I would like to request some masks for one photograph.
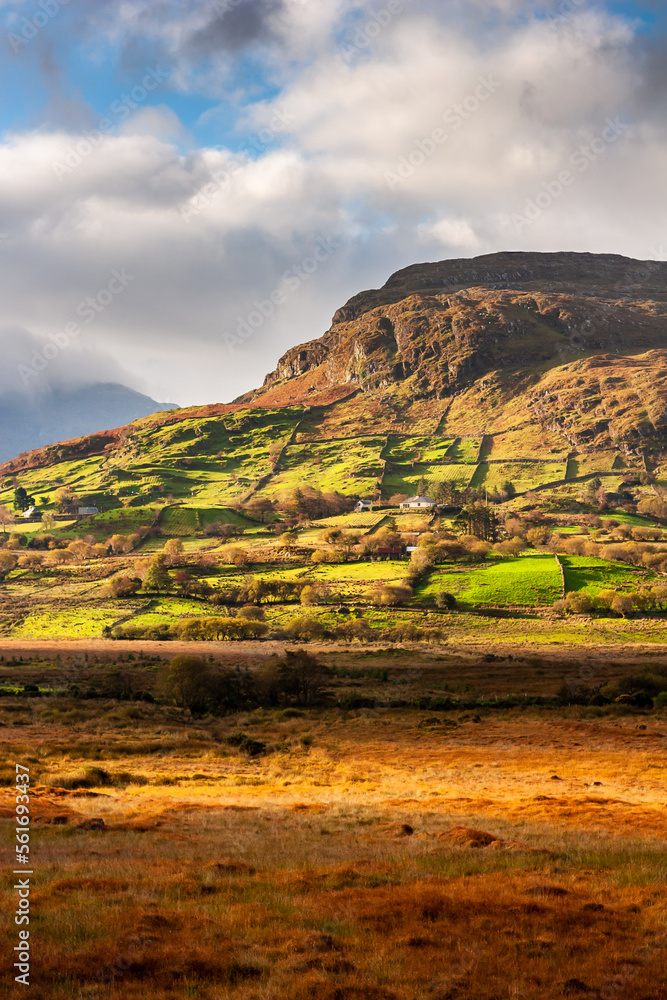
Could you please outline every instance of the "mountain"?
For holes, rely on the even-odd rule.
[[[337,312],[326,334],[288,351],[258,389],[227,403],[149,416],[127,427],[31,452],[0,467],[0,475],[12,475],[46,497],[59,480],[102,505],[176,503],[211,508],[255,496],[276,497],[300,489],[387,498],[425,488],[435,493],[447,482],[493,492],[510,480],[518,492],[567,485],[600,475],[611,491],[647,475],[657,484],[667,483],[667,263],[635,261],[615,255],[502,253],[477,258],[411,266],[394,274],[382,288],[359,293]]]
[[[337,312],[326,335],[287,351],[261,389],[239,400],[256,404],[305,401],[313,391],[353,385],[404,407],[411,400],[440,400],[448,402],[447,424],[457,433],[497,434],[528,423],[562,435],[572,448],[616,448],[635,453],[639,447],[662,448],[667,418],[667,263],[634,261],[616,255],[505,253],[476,258],[413,266],[394,274],[381,289],[359,293]]]
[[[147,396],[119,384],[105,383],[70,389],[51,388],[37,396],[17,392],[0,396],[0,462],[4,462],[22,453],[64,440],[91,434],[109,427],[124,425],[136,419],[161,410],[173,409],[176,405],[159,403]]]

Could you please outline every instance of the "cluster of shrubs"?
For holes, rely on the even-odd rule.
[[[112,638],[137,640],[230,641],[253,640],[265,638],[302,642],[314,642],[326,639],[338,639],[350,642],[387,642],[392,643],[414,641],[439,642],[445,636],[440,628],[421,628],[408,623],[401,623],[390,629],[374,629],[363,617],[347,619],[329,628],[320,620],[308,615],[295,617],[282,628],[272,628],[263,620],[264,614],[261,608],[240,608],[236,616],[221,616],[213,615],[181,619],[173,624],[147,625],[132,622],[115,627],[106,633]]]
[[[154,696],[145,689],[136,687],[131,677],[119,670],[114,670],[105,674],[98,684],[84,683],[73,683],[68,686],[67,693],[70,697],[87,699],[104,698],[120,701],[129,701],[154,703]]]
[[[630,528],[622,524],[612,532],[620,540],[602,544],[597,541],[597,533],[587,536],[578,536],[554,539],[552,547],[554,551],[576,556],[586,556],[614,562],[620,562],[640,568],[644,568],[667,574],[667,547],[663,545],[656,545],[655,540],[661,537],[662,532],[657,529],[643,528]]]
[[[11,534],[7,536],[0,536],[0,581],[16,568],[35,571],[67,565],[84,563],[103,558],[109,555],[126,554],[137,548],[149,532],[149,528],[142,528],[128,535],[115,534],[105,542],[98,542],[94,536],[88,535],[83,538],[67,539],[57,538],[50,533],[39,534],[30,539],[24,534]]]
[[[601,707],[613,704],[622,708],[649,709],[656,707],[667,708],[667,676],[656,674],[648,671],[642,674],[629,676],[601,687],[594,687],[577,683],[563,685],[558,694],[558,701],[564,705],[579,705],[591,707]]]
[[[650,614],[667,610],[667,583],[660,583],[651,587],[643,587],[629,593],[608,589],[602,590],[594,597],[582,592],[571,593],[563,600],[557,601],[553,607],[558,613],[585,614],[601,613],[607,615],[611,613],[624,617],[635,614]]]
[[[191,655],[176,656],[162,673],[157,686],[158,697],[166,702],[188,710],[194,715],[213,714],[224,714],[259,705],[274,707],[292,705],[308,707],[328,700],[328,687],[334,672],[304,650],[288,651],[282,660],[268,662],[259,671],[253,672],[211,666],[202,659]],[[253,756],[253,748],[248,745],[248,738],[239,733],[234,743]]]

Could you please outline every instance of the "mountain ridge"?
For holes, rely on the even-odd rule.
[[[54,468],[69,476],[69,463],[92,460],[80,483],[87,496],[116,497],[126,503],[155,502],[164,496],[178,502],[236,503],[248,496],[277,496],[302,484],[358,496],[386,497],[432,481],[434,490],[447,477],[473,489],[496,490],[508,479],[524,488],[599,473],[618,481],[654,472],[656,484],[667,478],[667,263],[631,261],[617,255],[511,253],[412,266],[396,272],[381,289],[359,293],[336,312],[331,328],[321,337],[287,350],[261,387],[231,402],[152,415],[123,428],[30,453],[0,467],[4,476],[30,472],[30,488],[44,490],[38,470]],[[104,461],[95,465],[91,456],[102,454]]]
[[[408,267],[393,274],[382,289],[359,293],[335,313],[331,328],[321,337],[287,350],[261,388],[238,398],[236,403],[278,405],[287,393],[290,403],[337,387],[358,386],[370,394],[389,391],[397,398],[453,400],[477,386],[477,410],[489,402],[488,386],[496,387],[496,407],[513,401],[517,385],[531,391],[524,401],[527,408],[545,394],[537,388],[545,372],[560,368],[560,376],[549,378],[549,392],[573,400],[572,387],[582,380],[581,360],[607,356],[607,365],[589,365],[586,371],[590,384],[575,404],[590,413],[594,395],[607,398],[613,383],[613,358],[623,358],[620,392],[624,398],[603,406],[592,425],[570,434],[570,444],[575,447],[591,441],[595,446],[633,448],[636,443],[633,420],[639,429],[639,438],[656,447],[663,426],[665,353],[667,325],[667,263],[634,261],[617,255],[509,253]],[[658,372],[660,402],[640,388],[649,367]],[[533,407],[554,428],[560,426],[551,406]],[[633,412],[626,397],[639,392]],[[647,407],[659,420],[642,420]],[[490,423],[480,412],[481,429]],[[604,379],[595,386],[596,373]],[[629,358],[642,358],[633,365]]]

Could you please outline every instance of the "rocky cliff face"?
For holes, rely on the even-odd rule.
[[[300,405],[309,408],[301,438],[410,434],[455,438],[461,435],[494,438],[494,454],[537,460],[546,456],[613,449],[639,467],[648,459],[667,470],[667,263],[640,262],[613,255],[502,253],[473,259],[418,265],[396,272],[381,289],[362,292],[339,309],[327,334],[287,351],[261,388],[226,405],[175,411],[150,418],[157,424],[220,416],[242,407],[275,408]],[[33,452],[3,467],[4,475],[74,457],[113,451],[123,434],[119,431]]]
[[[397,398],[451,400],[492,379],[496,387],[496,408],[523,387],[530,419],[571,436],[573,444],[599,446],[660,438],[666,432],[665,397],[656,387],[664,385],[667,367],[667,263],[639,262],[612,255],[503,253],[475,259],[417,265],[394,274],[382,289],[359,293],[337,312],[326,335],[289,351],[265,381],[263,389],[243,399],[261,404],[265,392],[290,387],[292,401],[303,391],[303,402],[315,388],[352,385],[371,395],[391,393]],[[647,399],[649,384],[655,389]]]

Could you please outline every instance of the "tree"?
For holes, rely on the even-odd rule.
[[[194,579],[192,575],[188,571],[180,570],[174,574],[174,580],[179,590],[186,592]]]
[[[527,542],[518,537],[515,537],[495,544],[494,549],[498,554],[506,556],[518,556],[527,546]]]
[[[260,497],[252,500],[245,507],[245,511],[249,516],[255,520],[259,520],[263,523],[266,521],[268,516],[273,514],[275,510],[275,502],[267,498]]]
[[[449,561],[454,562],[466,555],[466,548],[457,540],[450,540],[444,537],[443,539],[427,549],[428,554],[434,562],[438,564]]]
[[[460,530],[464,530],[466,534],[475,536],[483,541],[496,542],[498,534],[498,522],[494,509],[480,502],[476,502],[465,506],[454,521],[454,526]]]
[[[390,584],[378,585],[371,593],[371,599],[376,606],[384,606],[391,607],[404,604],[412,598],[413,594],[412,588],[406,585]]]
[[[461,499],[461,495],[456,480],[439,481],[435,486],[432,491],[431,497],[439,503],[445,506],[457,506]]]
[[[362,619],[354,619],[344,623],[336,628],[336,636],[344,639],[350,642],[356,641],[363,642],[371,642],[376,634],[366,620]]]
[[[325,629],[322,623],[316,619],[304,616],[293,619],[288,623],[285,629],[285,634],[287,638],[302,641],[315,641],[324,637]]]
[[[429,571],[433,565],[433,560],[432,555],[428,548],[423,549],[418,549],[411,554],[408,574],[411,580],[415,581]]]
[[[318,603],[318,593],[315,587],[311,585],[306,585],[301,592],[300,599],[301,605],[308,606]]]
[[[355,547],[359,544],[360,539],[360,535],[352,532],[344,532],[338,542],[337,547],[344,555],[345,561],[349,560],[350,555]]]
[[[41,522],[43,529],[47,532],[51,532],[55,526],[55,517],[51,512],[47,511],[41,515]]]
[[[63,566],[68,560],[68,555],[65,549],[53,548],[49,552],[44,565],[51,566]]]
[[[182,540],[179,538],[172,538],[167,541],[164,547],[163,551],[166,557],[166,564],[171,567],[178,565],[184,553],[184,546]]]
[[[93,558],[96,554],[94,546],[82,540],[75,540],[67,546],[68,555],[74,562],[84,562]]]
[[[54,499],[56,505],[56,509],[61,513],[69,513],[73,511],[76,503],[76,498],[70,487],[66,486],[55,492]]]
[[[259,638],[268,632],[268,626],[265,622],[235,618],[227,616],[216,616],[210,615],[197,618],[183,619],[174,626],[173,631],[181,640],[208,641],[220,641],[241,640]]]
[[[594,599],[594,605],[596,609],[603,610],[610,610],[612,606],[613,602],[617,595],[617,592],[612,589],[608,588],[598,592]]]
[[[7,525],[12,525],[14,522],[14,516],[12,512],[6,507],[0,505],[0,523],[2,526],[2,531],[5,535]]]
[[[575,614],[589,614],[594,608],[594,601],[588,594],[581,592],[571,592],[565,599],[564,606],[566,611]]]
[[[110,538],[108,544],[114,554],[120,554],[130,552],[132,545],[127,536],[117,533]]]
[[[243,534],[245,529],[230,523],[223,524],[219,521],[208,524],[203,530],[203,534],[208,537],[219,537],[228,539]]]
[[[656,518],[662,521],[667,521],[667,504],[662,498],[656,497],[652,497],[642,498],[637,505],[637,511],[642,514],[647,514]]]
[[[632,613],[633,609],[633,601],[631,596],[627,594],[617,594],[614,598],[611,605],[611,609],[618,614],[625,618],[627,615]]]
[[[111,596],[117,599],[129,598],[133,596],[141,589],[142,585],[141,579],[137,577],[117,576],[112,579],[110,583]]]
[[[328,544],[337,544],[344,534],[339,527],[332,527],[334,526],[325,528],[320,534],[318,539]]]
[[[286,695],[294,697],[298,705],[311,706],[321,697],[332,674],[332,669],[323,664],[303,649],[288,651],[284,659],[278,665],[277,670],[279,683]]]
[[[468,551],[472,560],[475,562],[484,562],[492,547],[490,542],[482,541],[475,541],[468,546]]]
[[[5,579],[8,574],[17,566],[17,558],[9,552],[4,551],[0,551],[0,581]]]
[[[298,544],[298,532],[294,531],[287,531],[282,533],[279,540],[282,545],[289,551]]]
[[[158,553],[150,560],[143,584],[144,591],[160,593],[162,591],[169,589],[171,581],[166,565],[166,558],[164,553]]]
[[[656,604],[660,609],[664,610],[667,605],[667,584],[661,582],[652,588],[653,596]]]
[[[237,616],[239,619],[249,621],[264,621],[266,616],[264,609],[253,605],[245,606],[239,609]]]
[[[29,496],[25,488],[21,486],[16,489],[14,493],[14,509],[24,512],[35,505],[35,496]]]
[[[204,660],[199,657],[188,655],[180,655],[172,659],[161,680],[162,692],[167,699],[179,707],[189,709],[193,714],[204,710],[208,695],[206,683],[209,679],[209,669]]]

